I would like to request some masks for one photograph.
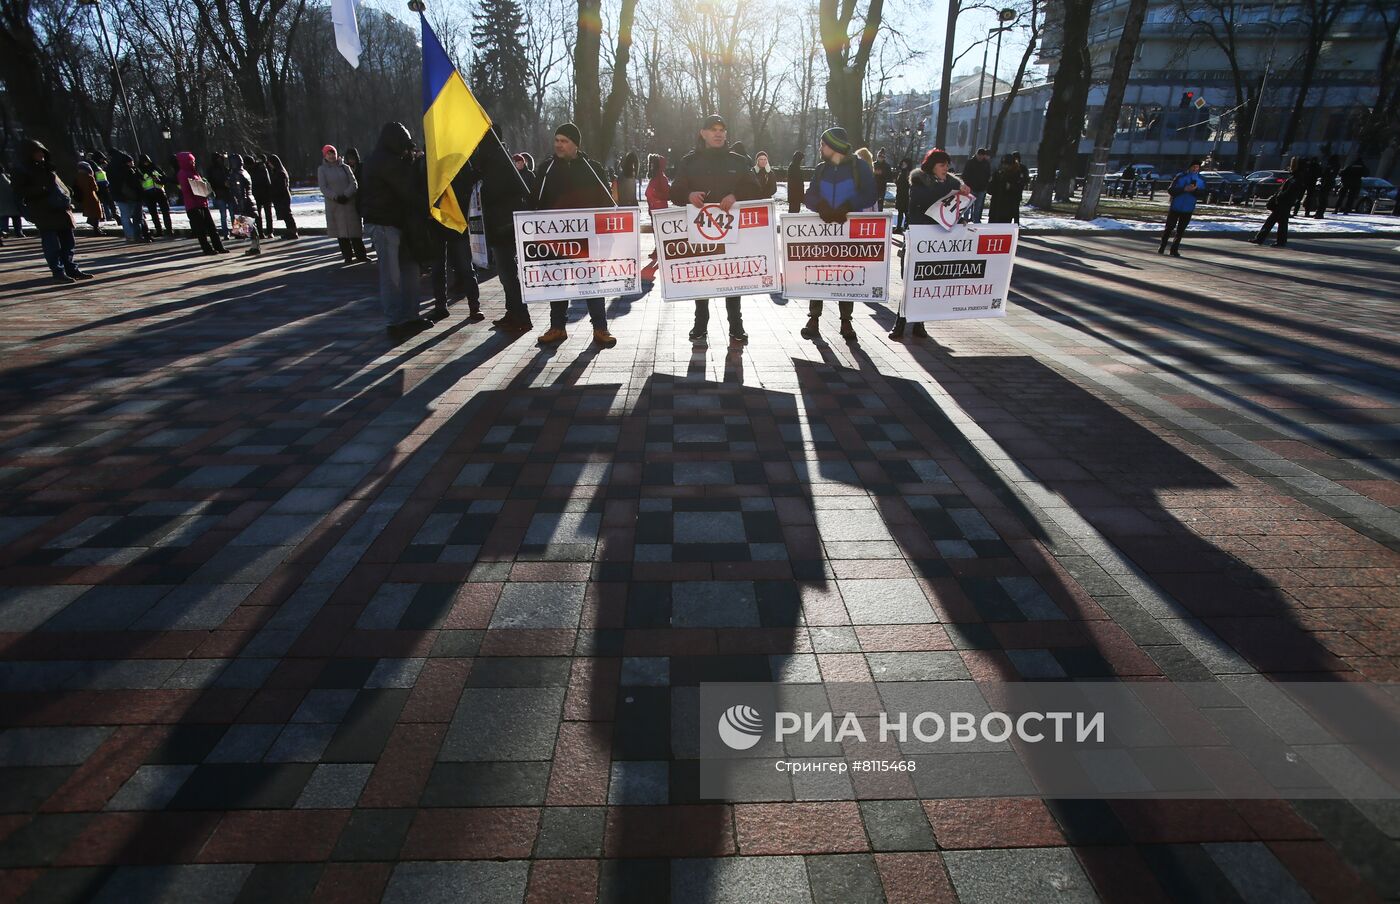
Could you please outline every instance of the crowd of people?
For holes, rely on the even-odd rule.
[[[724,117],[710,114],[698,123],[695,147],[671,167],[665,155],[649,155],[643,180],[638,154],[626,153],[614,173],[582,151],[584,136],[573,122],[558,126],[549,158],[538,164],[529,152],[509,153],[494,132],[473,154],[454,184],[460,200],[479,187],[485,237],[506,297],[506,312],[493,326],[517,333],[534,329],[518,280],[513,215],[516,211],[638,205],[654,211],[671,206],[717,204],[726,210],[739,201],[772,198],[785,181],[789,212],[814,211],[826,222],[843,222],[853,212],[883,210],[893,182],[894,233],[934,222],[929,211],[937,202],[956,195],[964,222],[1018,223],[1030,176],[1018,153],[1004,154],[994,167],[989,149],[979,148],[954,175],[950,156],[939,148],[892,163],[885,149],[855,148],[843,128],[830,128],[821,135],[819,162],[809,173],[800,149],[781,175],[762,149],[750,157],[742,142],[732,141]],[[176,192],[204,255],[226,254],[229,239],[247,239],[246,255],[258,256],[281,220],[284,241],[302,237],[293,214],[290,175],[276,154],[214,153],[206,168],[189,151],[176,154],[162,167],[146,155],[90,153],[78,162],[71,185],[56,171],[47,147],[29,139],[13,172],[0,165],[0,245],[6,232],[22,236],[21,214],[36,226],[53,280],[65,283],[92,277],[75,262],[75,215],[82,215],[91,234],[100,235],[103,221],[116,220],[128,245],[173,238],[170,198]],[[386,333],[397,343],[447,317],[450,302],[468,298],[471,320],[480,320],[480,290],[468,236],[439,224],[428,204],[426,163],[405,125],[385,123],[373,152],[363,162],[357,149],[324,145],[316,179],[325,204],[326,229],[347,265],[372,261],[364,239],[373,243]],[[1252,241],[1263,245],[1277,228],[1275,246],[1286,247],[1290,216],[1322,217],[1335,184],[1338,213],[1354,209],[1366,169],[1359,161],[1344,168],[1335,157],[1291,160],[1287,177],[1268,201],[1269,214]],[[1182,238],[1207,187],[1199,159],[1170,179],[1168,212],[1157,252],[1179,257]],[[540,342],[550,346],[566,339],[569,302],[554,302]],[[613,346],[602,298],[584,298],[595,342]],[[725,298],[729,337],[734,344],[747,341],[739,295]],[[690,340],[706,341],[710,319],[709,300],[696,300]],[[823,301],[813,300],[801,336],[819,339]],[[840,302],[840,334],[854,340],[853,303]],[[423,276],[430,280],[433,305],[426,315],[420,313]],[[644,284],[655,281],[657,260],[655,251],[640,272]],[[910,326],[899,317],[889,337],[900,341]],[[1131,190],[1138,171],[1131,164],[1119,181]],[[916,322],[913,336],[927,335]]]

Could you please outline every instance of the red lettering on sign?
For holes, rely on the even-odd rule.
[[[739,228],[766,227],[770,225],[769,216],[769,208],[766,206],[740,210]]]
[[[847,219],[849,224],[849,236],[854,239],[877,239],[885,237],[886,223],[886,218],[862,218],[852,217]]]
[[[977,254],[985,255],[1010,253],[1011,247],[1011,237],[1007,235],[980,235],[978,242]]]
[[[598,235],[602,235],[631,232],[634,228],[633,219],[634,215],[630,212],[619,212],[617,213],[603,213],[595,214],[595,231]]]

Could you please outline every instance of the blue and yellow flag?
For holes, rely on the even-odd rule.
[[[462,233],[467,227],[467,218],[450,184],[491,127],[490,119],[448,57],[425,17],[419,16],[422,24],[424,126],[429,202],[433,217],[445,226]]]

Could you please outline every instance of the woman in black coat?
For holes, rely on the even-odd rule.
[[[1289,218],[1298,199],[1306,190],[1306,185],[1301,173],[1301,165],[1298,157],[1290,159],[1288,179],[1266,203],[1271,212],[1250,242],[1260,245],[1264,244],[1275,225],[1278,225],[1278,239],[1274,243],[1274,247],[1286,247],[1288,235]]]
[[[1024,187],[1020,166],[1011,155],[1004,155],[1000,166],[990,179],[988,187],[991,198],[989,216],[989,223],[1008,223],[1019,222],[1019,208]]]
[[[895,192],[895,207],[897,214],[895,231],[901,233],[905,230],[907,222],[909,206],[909,176],[913,168],[912,158],[906,157],[900,161],[895,178],[896,187]]]
[[[284,224],[283,238],[296,240],[300,237],[291,210],[291,195],[288,173],[277,155],[268,155],[267,165],[270,187],[270,199],[278,217]]]
[[[787,174],[787,185],[789,209],[790,214],[801,212],[803,198],[805,193],[804,189],[802,167],[804,156],[803,150],[794,151]]]

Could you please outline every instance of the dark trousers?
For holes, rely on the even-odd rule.
[[[70,227],[64,229],[40,231],[41,244],[46,261],[55,276],[63,274],[74,275],[80,271],[74,260],[75,242],[74,230]]]
[[[1350,213],[1354,211],[1358,202],[1360,193],[1360,186],[1343,186],[1339,195],[1336,213]]]
[[[603,298],[589,298],[586,302],[591,323],[595,330],[607,330],[606,312]],[[550,303],[550,328],[563,329],[566,325],[570,301],[556,301]]]
[[[854,306],[854,302],[846,301],[838,301],[838,307],[841,320],[848,321],[852,319]],[[817,299],[809,301],[809,317],[814,318],[820,317],[823,311],[823,300]]]
[[[338,245],[347,264],[356,259],[367,259],[367,253],[362,238],[358,237],[352,238],[341,238],[337,239]]]
[[[478,310],[480,293],[471,256],[468,236],[454,234],[443,241],[440,248],[435,252],[431,267],[431,277],[435,301],[442,306],[446,304],[449,289],[447,275],[449,264],[453,272],[452,294],[467,297],[473,311]]]
[[[6,228],[11,228],[14,235],[18,236],[22,235],[22,221],[20,215],[14,215],[11,217],[0,217],[0,232],[5,231]]]
[[[740,335],[743,330],[743,325],[740,295],[725,298],[730,335]],[[707,329],[710,317],[708,299],[697,299],[695,303],[695,316],[694,331],[698,332]]]
[[[256,200],[254,207],[254,213],[259,234],[263,237],[272,237],[274,230],[273,207],[271,201]]]
[[[163,233],[167,235],[173,235],[169,202],[163,191],[148,193],[146,204],[156,235],[162,235],[161,225],[163,217],[164,228]]]
[[[205,207],[187,211],[193,235],[199,242],[203,251],[222,253],[224,249],[217,232],[210,211]]]
[[[284,224],[283,235],[283,239],[291,239],[299,237],[295,220],[289,209],[283,212],[281,218]],[[272,219],[269,216],[269,225]]]
[[[908,210],[907,207],[901,208],[896,208],[897,215],[895,225],[895,229],[903,229],[907,227]]]
[[[1277,244],[1284,247],[1287,243],[1290,214],[1290,208],[1285,206],[1280,210],[1271,210],[1268,216],[1252,240],[1257,243],[1262,244],[1267,238],[1275,225],[1279,226]]]
[[[521,285],[519,279],[515,244],[513,238],[491,246],[497,274],[505,297],[506,314],[524,324],[529,324],[532,319],[526,306],[523,301]]]
[[[1183,235],[1192,217],[1192,213],[1169,210],[1167,215],[1165,227],[1161,240],[1160,248],[1166,248],[1170,239],[1174,251],[1178,249]]]

